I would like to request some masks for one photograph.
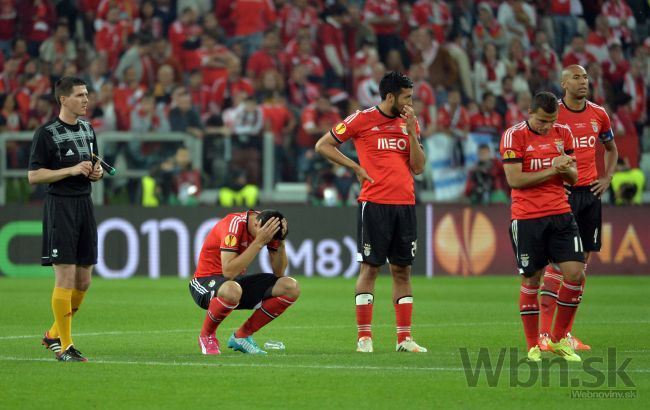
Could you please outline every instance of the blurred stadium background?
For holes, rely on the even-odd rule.
[[[430,285],[418,277],[419,297],[429,300],[416,308],[415,324],[430,323],[417,334],[439,346],[437,354],[398,372],[402,359],[384,355],[378,362],[360,362],[353,354],[338,361],[354,336],[341,330],[316,332],[317,345],[299,329],[286,336],[289,346],[301,345],[296,357],[289,355],[260,373],[254,384],[273,378],[276,371],[302,385],[304,407],[329,402],[339,407],[384,407],[382,400],[354,403],[359,372],[379,376],[379,382],[358,385],[381,396],[382,388],[399,376],[415,408],[432,403],[454,407],[485,406],[485,397],[501,397],[503,390],[478,389],[468,395],[462,372],[440,380],[446,366],[458,367],[457,346],[511,346],[522,340],[515,310],[515,268],[507,235],[509,193],[497,154],[501,131],[525,118],[531,95],[545,89],[560,95],[559,76],[562,65],[582,64],[590,74],[591,100],[606,107],[611,118],[621,161],[610,191],[604,197],[603,251],[592,258],[589,274],[617,276],[594,278],[594,297],[602,306],[585,304],[584,335],[605,345],[617,345],[633,356],[638,375],[647,380],[647,367],[637,349],[647,335],[643,293],[650,243],[646,220],[650,193],[645,182],[650,175],[650,136],[648,94],[650,73],[650,2],[643,0],[412,1],[382,0],[0,0],[0,294],[4,312],[0,328],[4,376],[21,374],[23,361],[8,366],[14,357],[28,357],[35,374],[55,374],[37,359],[30,339],[47,323],[50,269],[38,266],[43,187],[30,187],[25,176],[33,130],[58,113],[51,87],[64,74],[85,78],[90,90],[89,118],[97,132],[101,155],[119,171],[94,186],[93,194],[99,227],[100,259],[95,272],[102,279],[142,277],[122,284],[100,280],[94,285],[99,295],[88,300],[89,311],[143,304],[137,293],[147,288],[154,299],[174,302],[152,306],[169,314],[177,308],[171,324],[161,321],[143,327],[79,320],[79,332],[130,335],[129,353],[80,336],[97,360],[183,362],[195,363],[173,374],[186,376],[202,363],[188,346],[199,319],[180,280],[192,275],[203,238],[221,215],[249,207],[281,209],[290,219],[289,273],[303,277],[350,278],[356,276],[354,201],[359,189],[353,174],[314,155],[314,142],[347,113],[379,103],[378,80],[386,70],[407,72],[415,82],[415,103],[427,156],[427,171],[416,180],[420,240],[414,275],[439,278]],[[324,311],[306,299],[351,301],[340,289],[352,289],[352,281],[316,279],[306,286],[305,311],[296,305],[295,322],[306,329],[324,317],[353,324],[352,310]],[[439,318],[476,323],[484,320],[481,303],[455,305],[452,299],[473,291],[477,300],[495,294],[489,316],[509,325],[507,333],[493,327],[477,334],[464,328],[438,333]],[[157,365],[127,395],[133,404],[178,407],[195,399],[190,393],[172,396],[156,387]],[[112,407],[110,396],[125,393],[119,386],[122,367],[116,362],[92,375],[112,381],[101,403],[91,395],[82,396],[97,407]],[[21,293],[26,283],[43,294],[41,305],[14,303],[11,294],[30,301],[35,295]],[[602,329],[628,315],[629,323],[618,326],[619,338],[602,335]],[[566,395],[558,390],[546,390],[535,397],[553,404]],[[611,292],[630,302],[608,317]],[[250,361],[237,358],[237,381],[249,378]],[[6,403],[17,405],[29,391],[13,386]],[[292,379],[296,365],[322,384]],[[126,312],[136,321],[150,310],[144,305]],[[387,310],[378,323],[388,335],[392,320]],[[453,400],[441,399],[439,388],[458,392]],[[333,370],[342,365],[346,377],[322,368],[324,359]],[[153,346],[149,335],[169,326]],[[76,382],[92,391],[94,385],[78,375]],[[281,392],[268,388],[264,393],[281,401]],[[48,408],[47,395],[30,403]],[[432,389],[418,389],[422,373]],[[509,389],[508,398],[531,398]],[[327,354],[306,360],[314,348]],[[151,287],[147,278],[168,278]],[[355,157],[353,145],[345,144],[346,154]],[[442,276],[477,277],[474,282]],[[265,269],[263,257],[251,270]],[[258,398],[252,405],[274,407]],[[43,277],[29,282],[6,279]],[[487,275],[512,275],[508,278],[481,278]],[[378,287],[388,294],[388,281]],[[337,348],[323,342],[330,336]],[[181,344],[173,349],[164,340]]]

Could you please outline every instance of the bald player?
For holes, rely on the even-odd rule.
[[[563,69],[561,82],[561,86],[565,91],[564,96],[559,102],[559,111],[557,123],[569,126],[573,134],[578,173],[578,180],[576,184],[567,188],[570,204],[580,232],[581,243],[574,244],[584,253],[587,264],[591,253],[598,252],[601,246],[601,227],[602,223],[601,204],[601,195],[609,188],[616,166],[618,154],[609,118],[604,108],[588,100],[589,80],[585,69],[579,65],[571,65]],[[539,346],[542,351],[549,350],[548,343],[554,315],[556,309],[558,290],[561,284],[562,274],[555,264],[547,265],[541,290],[541,316]],[[596,147],[597,143],[603,143],[605,150],[604,158],[605,170],[603,175],[598,176],[596,165]],[[590,350],[590,346],[583,343],[576,337],[571,335],[572,321],[568,328],[567,338],[574,350]],[[580,298],[584,289],[583,281]]]

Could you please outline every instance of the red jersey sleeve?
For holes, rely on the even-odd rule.
[[[599,139],[603,144],[614,139],[614,136],[612,128],[610,119],[607,113],[602,109],[600,116],[601,127],[599,135]]]
[[[513,163],[519,163],[523,162],[524,150],[523,148],[522,133],[518,132],[512,127],[505,131],[502,137],[500,145],[500,153],[504,164]]]
[[[573,156],[575,149],[573,134],[572,133],[570,127],[566,126],[562,126],[562,133],[564,141],[564,150],[565,154]]]
[[[234,252],[238,252],[240,244],[243,231],[247,224],[242,223],[238,223],[238,219],[234,218],[228,226],[224,225],[223,229],[218,230],[217,233],[221,251]]]
[[[362,111],[357,111],[346,118],[341,122],[338,123],[335,127],[330,130],[332,137],[340,143],[344,142],[351,138],[355,138],[359,132],[358,127],[361,125],[362,121],[358,119],[362,114]]]

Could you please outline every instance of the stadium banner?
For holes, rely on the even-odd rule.
[[[99,207],[95,208],[98,225],[99,255],[95,273],[99,277],[122,279],[138,275],[155,279],[163,276],[190,277],[193,273],[204,238],[220,217],[238,210],[206,207],[169,207],[153,208],[131,207]],[[412,274],[429,276],[446,275],[464,276],[487,275],[516,275],[515,261],[508,234],[510,215],[506,206],[480,207],[437,205],[418,206],[419,244]],[[351,207],[323,208],[293,205],[276,206],[289,218],[290,232],[286,245],[289,263],[288,271],[290,275],[351,278],[357,276],[356,247],[356,209]],[[602,234],[602,251],[593,256],[589,266],[589,274],[649,274],[650,232],[644,222],[648,207],[605,207]],[[40,266],[42,208],[37,206],[0,206],[0,277],[35,277],[52,275],[51,268]],[[247,272],[271,271],[265,249],[261,258],[257,258]],[[385,275],[388,271],[385,266],[382,271]]]
[[[460,205],[426,205],[427,221],[426,231],[429,247],[426,253],[427,275],[452,275],[463,276],[517,274],[516,264],[509,236],[510,212],[509,207],[503,206],[472,207]],[[607,274],[644,275],[650,274],[650,266],[647,259],[650,254],[650,233],[646,219],[649,210],[648,206],[628,207],[603,206],[602,245],[600,253],[593,253],[588,268],[588,274]],[[424,244],[424,238],[420,235],[420,242]]]
[[[95,275],[105,278],[128,278],[135,275],[148,276],[153,279],[163,276],[173,276],[187,278],[193,275],[204,238],[222,216],[243,210],[202,207],[165,207],[155,208],[104,206],[96,206],[95,211],[98,227],[98,262],[95,269]],[[292,275],[331,277],[343,276],[348,278],[355,277],[359,269],[356,260],[356,207],[323,208],[278,205],[277,207],[289,220],[290,233],[286,243],[288,258],[288,273]],[[25,277],[52,276],[51,267],[40,267],[42,208],[37,206],[0,206],[0,276]],[[247,270],[251,273],[271,271],[266,248]],[[416,258],[414,274],[425,275],[425,258],[423,253]],[[423,229],[425,225],[424,206],[418,209],[419,224]]]

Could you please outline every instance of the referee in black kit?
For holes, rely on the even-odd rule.
[[[41,265],[54,267],[55,285],[52,297],[53,325],[45,334],[42,340],[44,346],[56,353],[57,360],[83,362],[88,361],[73,345],[71,330],[72,317],[78,309],[90,284],[93,265],[97,263],[97,229],[91,197],[91,183],[102,179],[103,171],[100,164],[92,160],[98,151],[96,136],[89,122],[81,119],[86,113],[88,101],[88,91],[84,81],[74,77],[62,77],[55,85],[55,98],[60,107],[59,116],[37,129],[32,142],[28,175],[30,184],[47,184],[44,211]]]

